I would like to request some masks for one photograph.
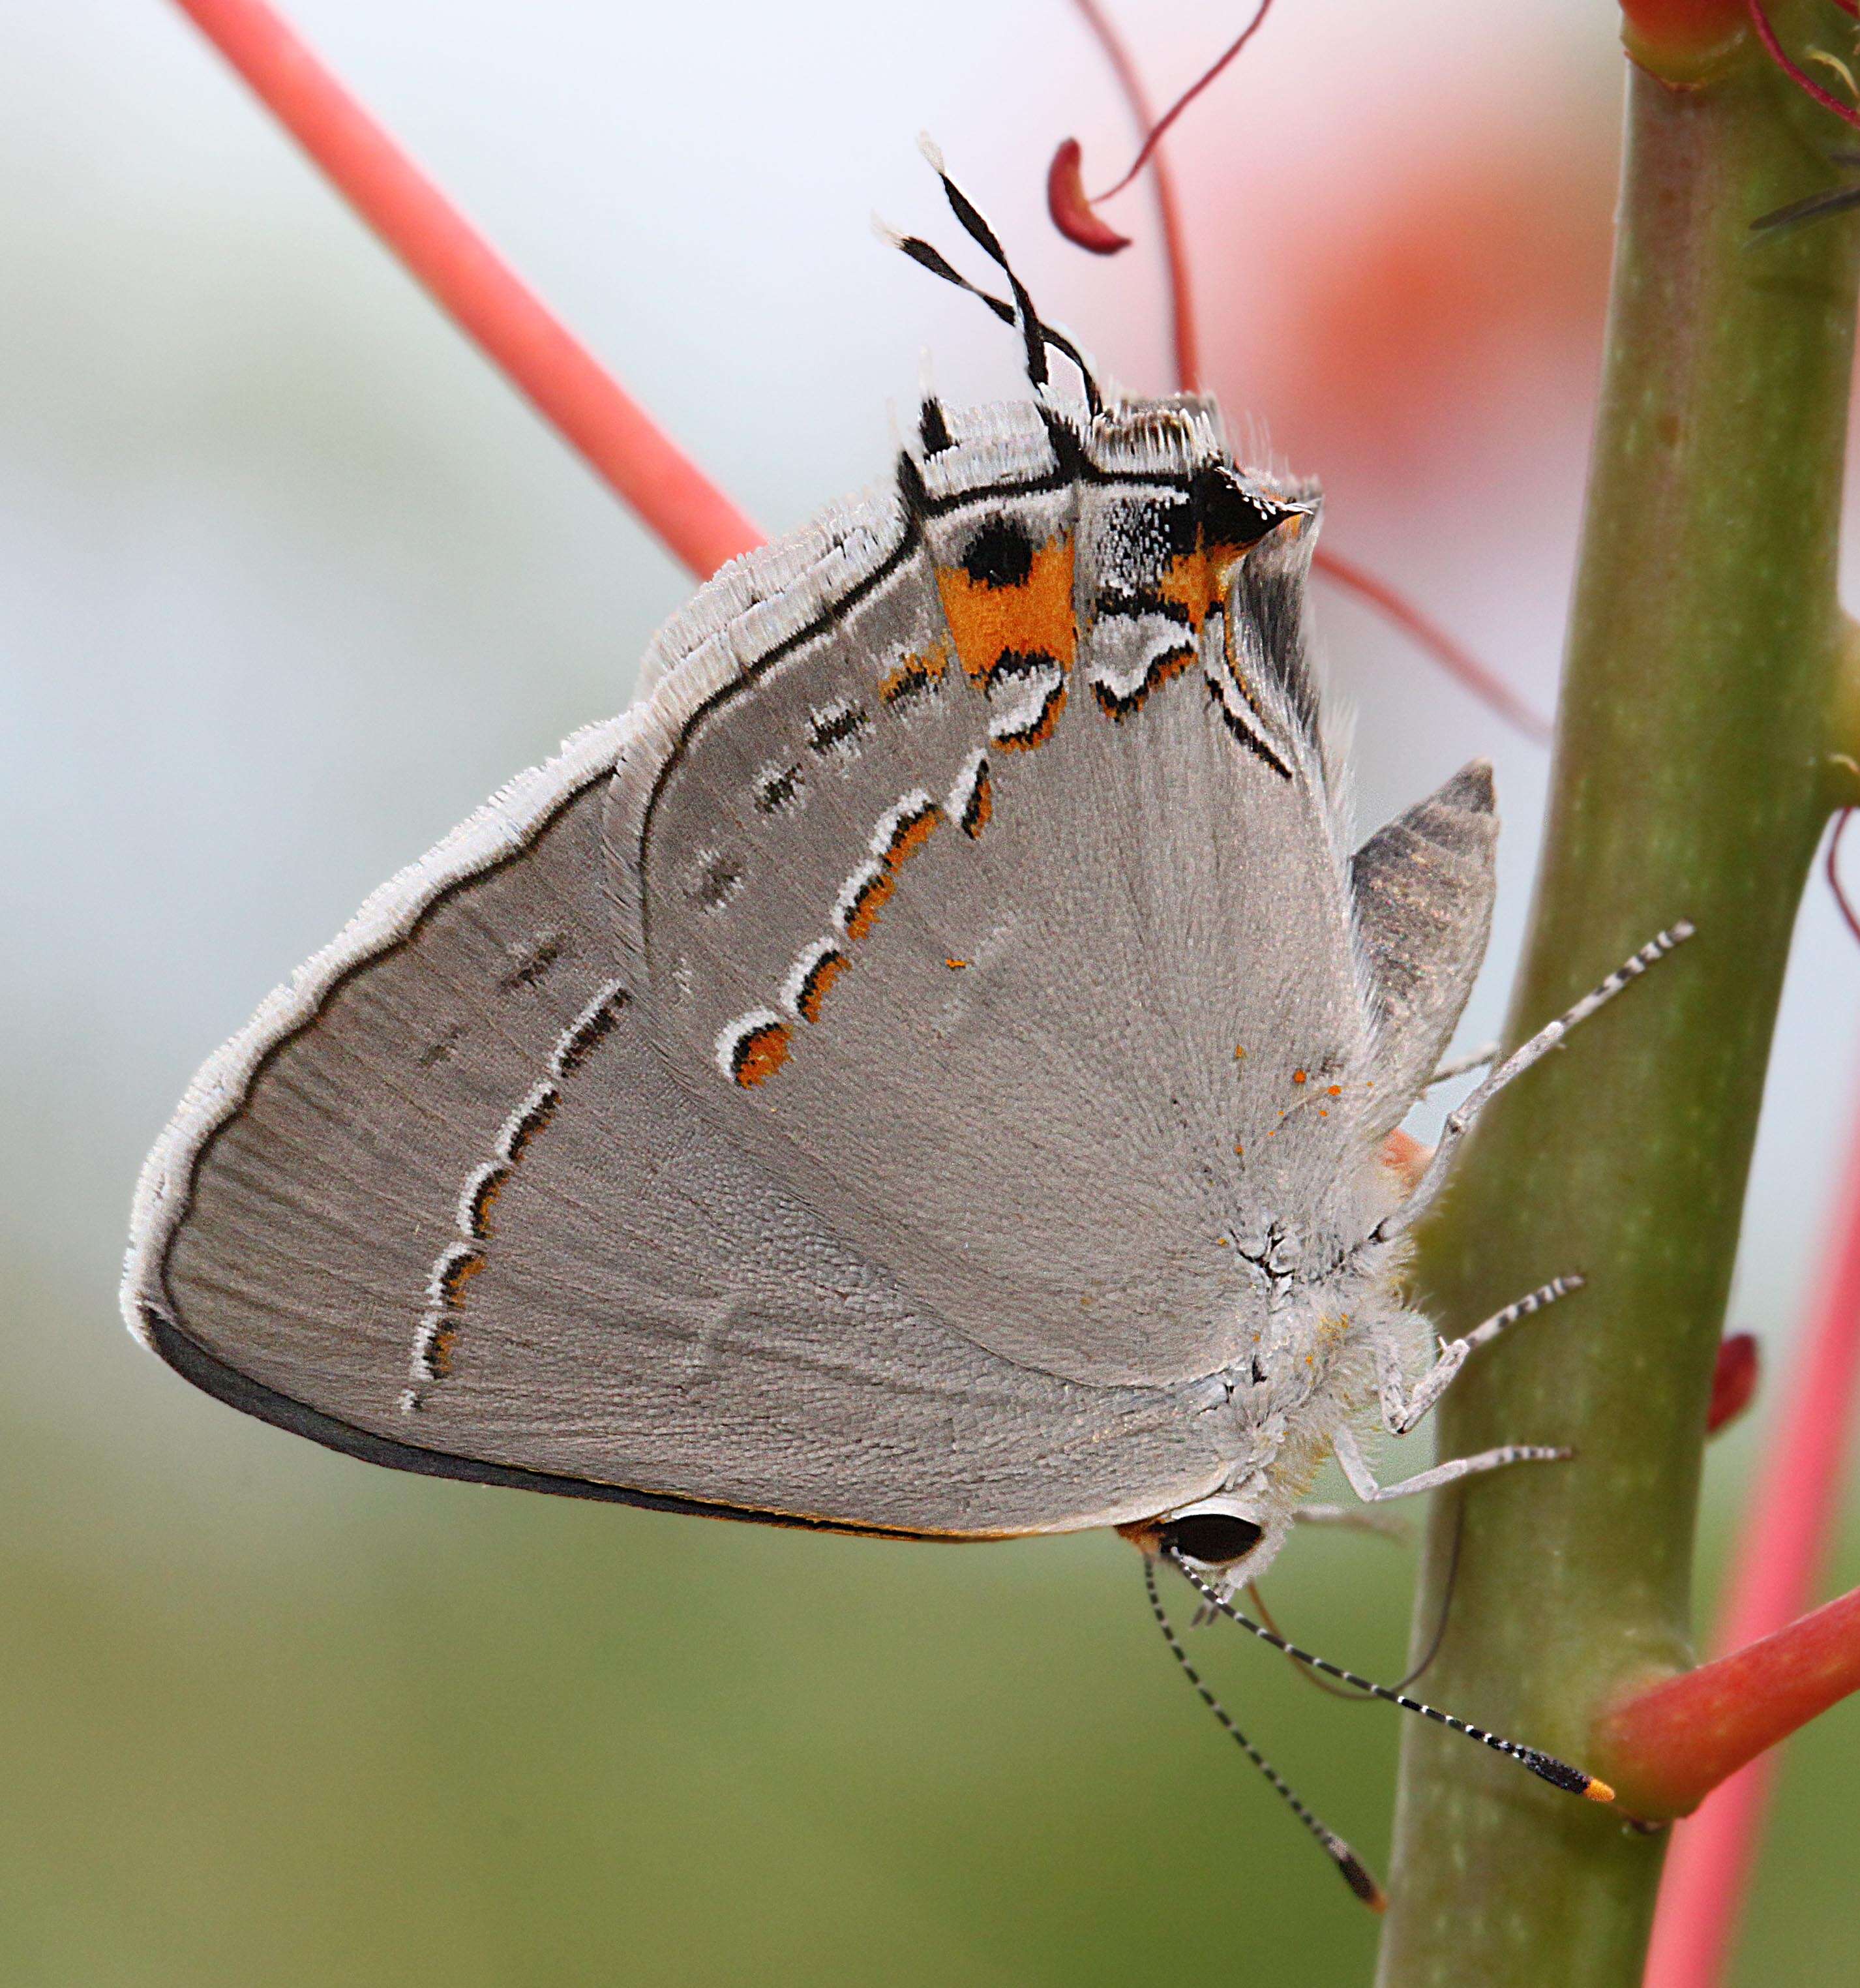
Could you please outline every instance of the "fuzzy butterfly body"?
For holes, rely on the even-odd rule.
[[[1493,885],[1490,782],[1473,768],[1351,855],[1320,735],[1302,624],[1316,498],[1235,468],[1208,403],[1176,399],[1069,412],[1028,402],[949,414],[932,401],[892,486],[724,570],[654,642],[634,708],[579,735],[384,889],[201,1073],[144,1173],[123,1294],[133,1329],[188,1378],[266,1419],[401,1468],[727,1514],[925,1535],[976,1537],[1135,1522],[1219,1498],[1277,1544],[1312,1471],[1413,1333],[1393,1291],[1402,1245],[1373,1235],[1398,1197],[1379,1155],[1451,1033],[1484,947]]]

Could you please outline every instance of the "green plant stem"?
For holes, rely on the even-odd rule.
[[[1774,1020],[1798,898],[1825,817],[1844,637],[1834,577],[1857,279],[1851,217],[1748,245],[1751,218],[1831,181],[1823,150],[1838,130],[1748,49],[1710,82],[1683,90],[1632,71],[1620,230],[1546,853],[1507,1037],[1518,1041],[1663,926],[1689,916],[1699,935],[1502,1100],[1463,1158],[1456,1188],[1426,1236],[1419,1289],[1449,1333],[1559,1272],[1587,1273],[1584,1293],[1478,1357],[1440,1414],[1442,1455],[1518,1441],[1574,1445],[1575,1462],[1519,1469],[1469,1487],[1451,1628],[1426,1683],[1433,1702],[1602,1772],[1591,1726],[1596,1708],[1634,1680],[1672,1673],[1690,1662],[1690,1568],[1706,1415]],[[1664,1846],[1612,1813],[1555,1794],[1484,1752],[1415,1721],[1405,1737],[1380,1988],[1635,1988]],[[1431,1525],[1416,1624],[1435,1621],[1452,1514],[1444,1499]]]

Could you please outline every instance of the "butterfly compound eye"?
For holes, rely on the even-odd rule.
[[[1170,1523],[1162,1531],[1164,1548],[1205,1565],[1225,1566],[1243,1558],[1256,1546],[1263,1535],[1263,1527],[1250,1520],[1227,1513],[1191,1514]]]

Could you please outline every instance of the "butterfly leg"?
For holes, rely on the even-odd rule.
[[[1378,1484],[1353,1432],[1346,1425],[1338,1429],[1333,1444],[1337,1460],[1356,1496],[1367,1503],[1420,1494],[1471,1476],[1524,1462],[1565,1460],[1574,1453],[1568,1449],[1520,1445],[1507,1445],[1439,1463],[1409,1478],[1386,1486]]]
[[[1447,1117],[1441,1136],[1419,1182],[1406,1200],[1379,1222],[1369,1237],[1371,1242],[1383,1242],[1410,1229],[1443,1187],[1452,1158],[1480,1111],[1494,1097],[1559,1044],[1570,1032],[1694,932],[1690,921],[1682,920],[1659,933],[1564,1014],[1546,1025],[1498,1065]]]
[[[1378,1334],[1375,1342],[1380,1408],[1384,1425],[1392,1435],[1408,1435],[1433,1408],[1454,1381],[1472,1351],[1492,1341],[1513,1324],[1582,1286],[1584,1278],[1573,1275],[1557,1277],[1496,1313],[1461,1338],[1441,1341],[1437,1361],[1410,1387],[1402,1369],[1398,1350],[1393,1334]]]

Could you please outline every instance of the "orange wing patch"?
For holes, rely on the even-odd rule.
[[[939,643],[923,651],[905,654],[879,682],[879,696],[888,709],[909,711],[935,692],[946,673],[949,648],[946,643]]]
[[[814,965],[796,999],[797,1012],[810,1023],[817,1021],[824,996],[835,980],[846,970],[848,962],[844,955],[835,952],[825,954]]]
[[[883,818],[871,843],[874,854],[888,868],[894,871],[916,852],[945,818],[943,810],[921,789],[906,796]]]
[[[896,889],[898,880],[897,871],[882,860],[865,863],[848,881],[835,908],[840,928],[850,939],[859,942],[868,936],[875,922],[878,913]]]
[[[1066,702],[1067,693],[1064,678],[1054,675],[1033,715],[1027,721],[1003,729],[991,729],[989,735],[995,744],[1005,750],[1033,750],[1045,744],[1051,737]]]
[[[1024,577],[1005,583],[960,565],[937,566],[935,573],[944,613],[961,665],[972,680],[984,684],[1004,653],[1047,654],[1068,671],[1076,659],[1077,627],[1073,601],[1075,560],[1074,537],[1068,530],[1031,551]]]
[[[1198,635],[1209,612],[1224,603],[1231,571],[1250,547],[1219,542],[1209,543],[1203,538],[1194,551],[1174,560],[1160,574],[1156,590],[1165,599],[1186,612],[1192,631]]]
[[[735,1081],[746,1088],[760,1085],[786,1061],[790,1052],[790,1033],[781,1023],[766,1024],[746,1036],[739,1047],[733,1072]]]

